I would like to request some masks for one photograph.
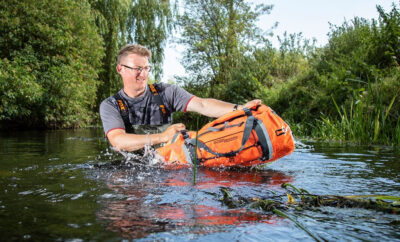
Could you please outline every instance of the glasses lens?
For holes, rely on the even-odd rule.
[[[143,67],[132,67],[125,65],[122,64],[122,66],[123,66],[131,70],[133,70],[137,72],[143,72],[141,71],[147,72],[151,71],[152,67],[151,66]]]

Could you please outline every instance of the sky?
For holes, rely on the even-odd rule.
[[[278,43],[277,36],[282,36],[285,31],[289,34],[301,32],[304,38],[311,39],[316,38],[316,46],[324,46],[328,41],[327,35],[330,31],[329,23],[340,26],[346,20],[351,20],[355,17],[362,17],[368,19],[378,19],[378,13],[375,6],[380,5],[387,13],[392,9],[392,3],[396,3],[396,7],[400,5],[400,0],[255,0],[253,1],[247,1],[255,4],[262,3],[270,5],[274,5],[270,14],[262,16],[258,22],[258,26],[265,31],[271,29],[275,22],[278,22],[278,26],[272,30],[274,36],[270,38],[274,47],[279,47]],[[165,56],[163,68],[164,72],[162,81],[167,82],[167,80],[172,79],[174,75],[184,75],[184,69],[180,63],[182,57],[183,47],[168,42],[165,51]]]

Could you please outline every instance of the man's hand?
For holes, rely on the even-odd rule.
[[[193,111],[199,113],[208,117],[212,117],[216,118],[220,117],[225,114],[233,111],[235,104],[229,103],[214,99],[210,98],[204,98],[194,97],[189,103],[187,107],[187,111]],[[243,105],[239,105],[237,109],[243,109],[244,107],[249,108],[261,104],[261,100],[257,99],[250,101]]]
[[[249,109],[254,106],[261,105],[261,100],[259,99],[254,99],[256,100],[252,100],[243,105],[241,105],[240,104],[239,109],[249,108]]]
[[[161,141],[164,143],[168,142],[176,133],[180,131],[185,129],[186,128],[184,124],[180,123],[176,124],[174,124],[170,126],[162,133],[161,134]]]

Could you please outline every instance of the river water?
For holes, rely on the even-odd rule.
[[[134,162],[130,154],[120,154],[111,150],[105,140],[101,129],[82,129],[84,130],[0,132],[0,230],[1,240],[67,241],[117,241],[134,239],[140,241],[292,241],[296,240],[313,241],[312,237],[291,220],[275,214],[246,206],[231,208],[221,202],[222,195],[221,188],[228,189],[233,196],[260,198],[273,194],[286,193],[280,185],[290,183],[313,194],[324,195],[366,195],[375,194],[400,196],[400,153],[390,147],[352,146],[334,144],[298,141],[295,152],[261,169],[243,170],[215,170],[200,168],[196,170],[195,185],[192,169],[168,170],[151,163],[151,153],[145,155],[141,163]],[[347,241],[400,241],[400,215],[357,208],[320,207],[301,211],[287,210],[288,214],[317,238],[330,241],[342,240]]]

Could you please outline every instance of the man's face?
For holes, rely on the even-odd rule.
[[[145,90],[149,73],[149,65],[148,58],[146,57],[135,54],[130,54],[121,60],[120,64],[117,65],[117,71],[121,76],[123,80],[124,88],[128,88],[138,92]]]

